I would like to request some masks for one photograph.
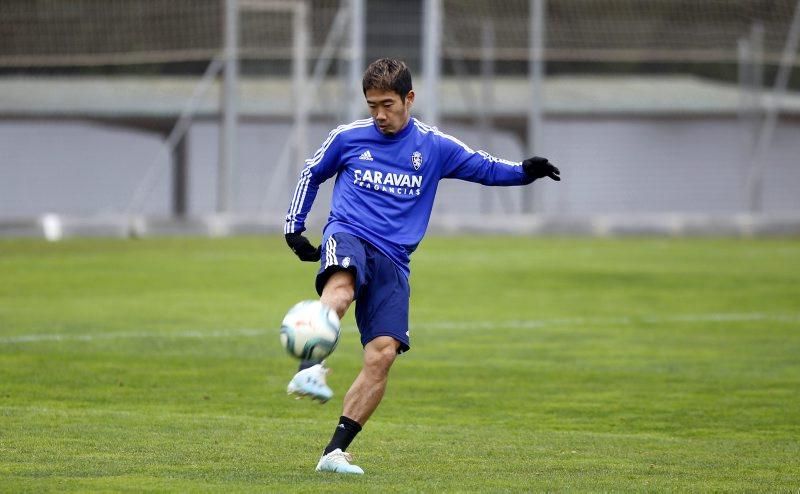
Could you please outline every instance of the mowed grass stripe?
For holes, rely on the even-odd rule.
[[[411,324],[411,329],[416,331],[425,330],[492,330],[500,328],[507,329],[531,329],[552,326],[658,324],[665,323],[691,323],[700,322],[717,323],[752,321],[784,322],[789,323],[800,322],[800,314],[772,314],[754,313],[746,314],[732,313],[730,314],[698,314],[660,317],[656,316],[590,318],[569,318],[544,320],[480,321],[439,321]],[[44,341],[83,341],[125,339],[145,339],[149,338],[172,339],[188,338],[193,339],[216,338],[259,337],[276,332],[273,328],[254,329],[196,330],[166,332],[114,332],[87,334],[23,334],[0,338],[0,344],[29,343]],[[359,331],[356,327],[343,325],[340,331],[354,333]]]
[[[317,265],[295,262],[280,236],[266,238],[107,240],[76,240],[55,244],[33,241],[0,241],[0,450],[0,492],[112,491],[271,492],[796,491],[800,453],[800,320],[800,242],[796,239],[543,239],[475,237],[427,238],[414,257],[412,283],[412,351],[398,358],[383,404],[350,449],[368,474],[358,479],[316,474],[313,469],[340,413],[340,400],[358,371],[361,351],[350,314],[344,321],[345,333],[330,361],[335,399],[326,406],[289,399],[284,389],[297,364],[279,347],[277,322],[294,302],[315,297],[312,282]],[[14,342],[14,338],[44,335],[63,340]]]

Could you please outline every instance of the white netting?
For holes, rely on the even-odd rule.
[[[639,61],[684,62],[731,62],[737,60],[737,40],[748,36],[755,22],[764,26],[764,52],[767,63],[779,60],[797,0],[551,0],[546,3],[546,58],[551,61],[591,61],[614,62]],[[495,59],[524,62],[529,56],[530,0],[506,0],[500,3],[481,0],[443,0],[445,29],[443,47],[445,55],[469,60],[479,58],[483,28],[490,23],[493,27],[495,42]]]
[[[294,19],[300,2],[292,0],[240,0],[240,32],[239,47],[241,56],[246,58],[291,60],[293,43]],[[321,50],[338,11],[346,0],[309,0],[305,2],[306,20],[309,31],[310,54],[312,57]]]
[[[220,0],[1,0],[0,5],[0,67],[94,65],[175,62],[212,59],[222,48],[225,2]],[[283,0],[241,0],[240,5],[239,49],[242,57],[290,59],[292,55],[293,26],[292,17],[298,2]],[[307,2],[312,52],[322,44],[341,2],[337,0],[314,0]]]
[[[0,67],[149,63],[211,59],[222,48],[225,0],[1,0],[0,5]],[[765,62],[777,62],[797,1],[793,0],[551,0],[546,2],[546,58],[551,61],[590,61],[733,62],[737,56],[737,40],[748,35],[756,22],[763,25]],[[446,57],[479,60],[484,27],[491,24],[495,38],[494,58],[500,61],[526,61],[529,55],[530,0],[443,0],[443,49]],[[292,55],[293,11],[301,0],[240,0],[240,52],[242,57],[289,60]],[[366,2],[368,52],[380,51],[380,55],[416,59],[420,44],[421,1],[370,0]],[[312,55],[320,49],[338,10],[348,0],[306,0]]]

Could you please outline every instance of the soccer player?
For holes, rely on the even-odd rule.
[[[409,258],[425,234],[440,179],[452,178],[496,186],[526,185],[544,176],[559,181],[559,170],[545,158],[533,157],[520,162],[511,162],[472,149],[457,139],[410,116],[415,97],[409,70],[403,61],[380,58],[368,66],[361,85],[372,117],[340,126],[333,130],[302,171],[286,217],[284,231],[287,244],[302,261],[322,261],[316,277],[316,289],[323,303],[334,309],[342,319],[352,302],[356,301],[355,316],[363,347],[363,367],[344,397],[343,410],[330,443],[325,448],[315,470],[343,473],[364,474],[346,450],[380,403],[386,388],[389,370],[398,355],[410,349],[408,320],[409,306]],[[305,220],[321,183],[336,175],[329,218],[323,230],[321,246],[315,248],[304,235]],[[333,395],[325,380],[327,369],[323,363],[303,362],[299,371],[288,385],[287,392],[327,402]]]

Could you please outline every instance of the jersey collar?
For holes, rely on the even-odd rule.
[[[396,134],[392,135],[387,135],[381,132],[376,123],[373,118],[373,127],[377,133],[381,136],[386,139],[395,140],[401,139],[409,134],[414,126],[415,117],[409,117],[408,121],[401,131]]]

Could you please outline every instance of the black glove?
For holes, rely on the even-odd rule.
[[[321,254],[321,245],[315,248],[306,237],[299,233],[288,233],[284,235],[288,245],[301,261],[315,262],[320,260]]]
[[[550,163],[548,159],[536,156],[522,161],[522,166],[524,171],[529,178],[536,179],[548,177],[556,181],[561,181],[559,169]]]

